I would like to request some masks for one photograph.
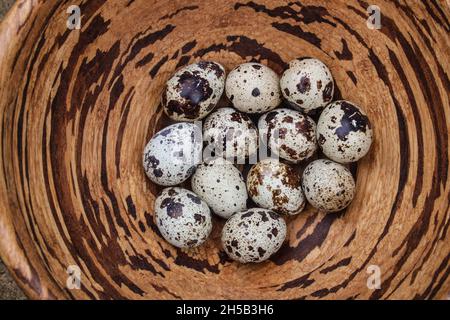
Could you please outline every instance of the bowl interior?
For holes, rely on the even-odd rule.
[[[283,1],[99,1],[77,1],[81,11],[81,30],[67,29],[66,2],[44,2],[25,8],[15,7],[0,30],[1,39],[7,39],[1,60],[2,158],[2,191],[0,200],[5,209],[0,224],[5,236],[0,245],[1,255],[30,296],[48,298],[250,298],[383,298],[440,297],[448,288],[449,187],[448,182],[449,79],[448,44],[443,41],[449,14],[439,5],[379,3],[383,14],[381,30],[373,30],[367,27],[367,3],[360,1],[345,2],[307,1],[287,3]],[[202,59],[219,61],[229,71],[237,64],[247,61],[259,61],[281,74],[290,60],[301,56],[317,57],[329,66],[336,81],[336,99],[344,98],[361,106],[373,123],[375,140],[371,151],[354,169],[357,179],[357,196],[345,212],[328,216],[308,206],[305,212],[289,221],[287,241],[276,255],[266,263],[242,265],[229,260],[219,244],[222,221],[216,218],[212,236],[205,245],[193,250],[179,250],[164,242],[154,223],[153,203],[159,189],[147,179],[141,165],[142,149],[154,133],[169,123],[160,106],[160,97],[164,84],[177,68]],[[383,284],[379,291],[367,285],[371,265],[381,267]],[[70,290],[67,286],[69,266],[78,266],[81,276],[81,290]]]

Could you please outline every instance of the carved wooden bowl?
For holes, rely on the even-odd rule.
[[[19,0],[2,23],[0,30],[0,152],[0,254],[15,278],[31,298],[119,298],[184,299],[211,298],[290,299],[445,298],[450,290],[450,220],[449,145],[450,113],[449,10],[444,1],[375,1],[381,10],[381,30],[368,29],[366,1],[306,1],[288,3],[284,1],[150,1],[146,0],[38,1]],[[141,165],[141,151],[152,134],[168,123],[159,105],[161,91],[166,80],[180,66],[202,59],[212,59],[224,64],[227,70],[244,61],[260,61],[281,73],[291,59],[302,56],[316,57],[324,61],[333,72],[338,89],[335,98],[345,98],[362,106],[372,120],[375,138],[371,152],[356,166],[357,196],[345,213],[326,215],[310,207],[301,215],[289,221],[288,238],[281,250],[269,261],[258,265],[242,265],[229,261],[220,246],[221,221],[216,219],[212,237],[205,245],[193,250],[178,250],[162,240],[153,220],[153,201],[159,189],[146,178]],[[81,30],[67,29],[68,6],[79,3],[81,11]],[[77,265],[81,273],[81,289],[67,289],[68,269],[76,272]],[[375,289],[378,270],[381,278],[380,289]]]

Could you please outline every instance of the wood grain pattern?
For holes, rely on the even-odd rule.
[[[13,8],[0,27],[0,205],[0,255],[29,297],[49,299],[173,298],[378,299],[411,298],[445,298],[450,289],[450,229],[449,137],[450,123],[449,92],[450,12],[444,1],[374,1],[382,10],[382,30],[371,30],[366,27],[366,1],[305,1],[287,3],[283,1],[151,1],[145,0],[111,1],[55,1],[21,0]],[[372,120],[376,140],[369,155],[357,165],[357,196],[346,212],[336,215],[325,215],[309,207],[306,212],[290,221],[288,241],[271,261],[258,265],[240,265],[230,261],[219,247],[220,223],[216,223],[212,238],[202,247],[189,251],[175,249],[163,241],[154,224],[152,208],[157,188],[146,179],[140,160],[143,147],[152,134],[167,123],[159,105],[159,97],[164,83],[176,68],[199,59],[214,59],[224,64],[228,70],[242,61],[261,61],[281,73],[288,61],[299,56],[312,56],[323,60],[333,72],[338,88],[336,97],[348,99],[362,106]],[[66,29],[67,6],[79,3],[82,13],[82,30]],[[68,290],[66,268],[77,264],[82,270],[82,290]],[[367,267],[374,264],[382,268],[381,290],[367,289]]]

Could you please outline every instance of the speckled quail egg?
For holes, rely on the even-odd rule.
[[[189,65],[177,71],[168,81],[162,96],[162,103],[166,114],[172,119],[176,121],[195,121],[203,118],[215,108],[221,97],[224,90],[225,82],[225,71],[222,65],[215,62],[207,61],[200,61]]]
[[[334,83],[332,75],[330,71],[326,65],[318,59],[308,58],[299,58],[290,62],[288,68],[281,77],[280,84],[282,93],[286,100],[295,108],[303,112],[308,113],[316,109],[323,107],[332,100],[334,92]]]
[[[337,101],[328,105],[322,113],[319,119],[317,129],[317,139],[320,147],[325,155],[329,158],[340,163],[348,163],[357,161],[367,154],[371,146],[373,135],[370,122],[367,116],[359,107],[352,103],[347,101]]]
[[[225,251],[232,259],[242,263],[259,262],[266,260],[280,249],[286,237],[287,230],[285,221],[273,211],[259,208],[255,208],[234,214],[226,223],[222,231],[222,244]]]
[[[301,179],[300,175],[292,166],[282,163],[275,159],[268,158],[263,160],[252,167],[247,178],[247,189],[250,196],[257,205],[263,208],[270,209],[280,214],[293,215],[299,214],[304,209],[306,202],[301,186]]]
[[[201,161],[202,147],[201,128],[191,123],[178,123],[167,127],[159,132],[149,141],[144,150],[143,155],[143,165],[146,173],[150,180],[159,185],[166,186],[173,186],[181,183],[190,177],[195,170],[196,166]]]
[[[210,210],[206,203],[202,200],[194,193],[186,189],[175,187],[164,189],[155,201],[155,214],[157,226],[163,237],[171,244],[180,248],[190,248],[199,246],[206,241],[212,229],[212,220]]]
[[[279,84],[279,76],[273,70],[266,66],[261,64],[252,62],[253,63],[245,63],[238,66],[230,72],[227,78],[225,86],[226,95],[233,104],[235,108],[243,112],[250,113],[264,113],[277,107],[281,102],[281,94]]]
[[[260,117],[258,124],[258,128],[262,138],[273,152],[278,153],[280,157],[293,163],[297,163],[312,156],[317,149],[316,136],[316,125],[313,119],[294,110],[284,108],[271,111]]]
[[[208,116],[203,126],[204,130],[203,139],[215,153],[217,155],[221,155],[228,159],[235,158],[244,159],[257,153],[258,145],[258,132],[256,127],[247,115],[232,108],[220,108]]]
[[[302,180],[302,186],[306,197],[309,203],[316,208],[328,212],[335,212],[340,211],[347,207],[351,202],[355,194],[355,182],[351,173],[347,168],[340,164],[327,159],[319,159],[309,164],[304,170]]]
[[[191,180],[192,190],[207,203],[214,213],[224,218],[228,218],[236,212],[241,211],[247,208],[246,204],[248,197],[245,183],[241,172],[230,162],[223,159],[215,159],[215,160],[199,165]]]

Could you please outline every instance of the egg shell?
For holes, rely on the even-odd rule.
[[[323,107],[333,100],[334,88],[334,81],[330,70],[324,63],[317,59],[309,58],[299,58],[290,62],[288,68],[283,74],[280,81],[281,92],[286,100],[296,109],[305,113],[309,113],[314,110]]]
[[[206,203],[202,200],[194,193],[186,189],[174,187],[164,189],[155,201],[155,210],[156,224],[164,239],[174,246],[180,248],[191,248],[196,247],[204,243],[207,239],[212,229],[212,220],[210,210]]]
[[[243,112],[250,113],[263,113],[278,107],[281,102],[281,94],[279,84],[279,76],[273,70],[263,64],[253,63],[245,63],[238,66],[230,72],[227,78],[225,86],[226,95],[232,103],[235,108]]]
[[[297,111],[285,108],[281,108],[269,112],[260,117],[258,123],[258,127],[260,134],[270,149],[279,155],[280,157],[293,163],[298,163],[312,156],[315,152],[317,148],[316,131],[316,124],[312,118]]]
[[[210,61],[201,61],[190,65],[179,70],[168,80],[162,96],[162,103],[165,113],[172,119],[176,121],[192,121],[199,120],[205,117],[215,108],[223,93],[225,84],[225,69],[219,63]]]
[[[287,230],[285,221],[277,214],[270,210],[258,208],[255,208],[234,214],[226,223],[222,231],[222,245],[227,254],[234,260],[242,263],[257,262],[261,262],[266,260],[279,250],[286,238]]]
[[[192,190],[206,202],[214,213],[224,218],[228,218],[233,214],[247,208],[247,201],[248,197],[245,183],[241,173],[231,162],[221,159],[217,159],[213,161],[199,165],[191,180]]]
[[[339,163],[348,163],[357,161],[367,154],[371,146],[373,138],[373,132],[371,128],[371,124],[367,116],[359,106],[347,101],[341,100],[329,104],[323,111],[319,119],[317,129],[317,138],[320,148],[327,157]]]
[[[252,167],[247,177],[247,189],[250,196],[255,203],[260,207],[272,210],[280,214],[293,215],[299,214],[304,209],[306,202],[301,186],[301,179],[300,175],[292,166],[282,163],[275,159],[268,158],[258,163]]]
[[[167,127],[159,132],[149,141],[144,150],[143,155],[143,164],[146,174],[153,183],[164,186],[173,186],[181,183],[188,179],[193,173],[197,165],[201,161],[202,149],[202,137],[201,128],[191,123],[178,123]]]
[[[347,168],[340,164],[327,159],[320,159],[312,162],[304,169],[302,180],[302,185],[304,193],[308,201],[313,207],[326,212],[337,212],[342,210],[350,204],[355,194],[355,182],[351,173]]]
[[[208,116],[204,124],[203,140],[215,151],[216,155],[224,155],[227,159],[231,159],[235,157],[239,159],[245,159],[257,153],[258,147],[258,132],[256,127],[247,115],[232,108],[220,108]]]

